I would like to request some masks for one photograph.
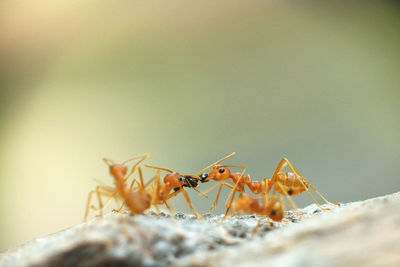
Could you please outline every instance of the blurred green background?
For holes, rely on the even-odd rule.
[[[196,172],[208,164],[233,151],[238,153],[229,163],[248,165],[248,171],[255,180],[271,176],[281,157],[286,156],[330,201],[343,202],[363,199],[400,191],[400,6],[398,2],[338,1],[218,1],[3,1],[1,5],[0,42],[1,69],[0,122],[0,250],[66,228],[82,221],[88,194],[97,184],[96,179],[111,186],[112,180],[101,157],[106,156],[119,161],[147,152],[151,153],[150,163],[188,173]],[[202,212],[207,212],[215,196],[215,190],[208,201],[191,192],[195,206]],[[179,196],[173,201],[176,211],[189,212],[183,197]],[[294,198],[297,204],[303,206],[312,203],[308,196]],[[223,212],[223,200],[215,212]],[[146,179],[153,175],[154,171],[146,171]],[[202,185],[200,189],[205,190],[209,185]]]

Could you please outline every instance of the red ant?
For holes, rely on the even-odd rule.
[[[238,192],[244,192],[246,184],[254,194],[260,194],[262,189],[261,183],[256,181],[252,181],[249,175],[243,176],[246,170],[246,166],[228,165],[217,165],[221,162],[235,155],[235,153],[232,153],[204,169],[203,172],[212,167],[213,168],[208,175],[204,173],[200,175],[202,182],[207,182],[210,180],[219,181],[223,181],[231,178],[235,185],[234,187],[225,183],[221,184],[215,201],[210,211],[211,212],[216,205],[223,185],[233,190],[227,199],[231,197],[226,214],[228,213],[237,190]],[[306,191],[319,208],[326,210],[328,210],[320,206],[308,189],[310,187],[328,204],[337,205],[326,200],[306,178],[285,158],[283,158],[278,165],[271,180],[265,179],[265,181],[268,185],[267,193],[278,181],[281,186],[277,187],[276,191],[281,194],[284,195],[294,196]],[[244,169],[241,173],[233,173],[226,167],[236,167]],[[284,168],[288,166],[293,172],[283,172]]]
[[[275,195],[275,188],[273,194],[274,195],[268,195],[267,191],[268,189],[268,180],[264,179],[262,183],[262,189],[261,204],[258,198],[253,197],[245,193],[241,193],[238,199],[235,199],[232,203],[232,212],[241,214],[242,212],[249,213],[254,213],[262,216],[258,221],[256,226],[253,231],[252,238],[259,227],[262,220],[265,215],[269,219],[277,222],[281,222],[285,216],[285,205],[282,197]],[[290,197],[291,196],[286,195],[290,202],[293,208],[298,212],[297,208],[294,204]],[[278,181],[276,184],[278,188],[283,188]],[[270,222],[271,226],[273,224]]]
[[[261,203],[259,203],[259,199],[253,197],[246,193],[242,193],[239,197],[232,202],[232,208],[233,212],[238,213],[244,212],[247,213],[253,213],[266,216],[274,221],[280,222],[284,217],[284,205],[282,197],[275,195],[268,196],[268,198],[263,198]]]
[[[91,191],[89,195],[85,217],[85,221],[87,220],[91,209],[99,210],[102,217],[104,208],[110,203],[112,199],[122,199],[128,207],[132,214],[136,214],[143,213],[143,211],[150,207],[152,198],[151,193],[146,191],[144,185],[142,172],[139,165],[148,158],[147,154],[132,158],[122,163],[116,163],[112,160],[107,158],[103,159],[109,167],[110,173],[114,178],[115,188],[108,186],[101,185],[97,186],[95,190]],[[139,170],[140,180],[140,184],[135,178],[130,184],[129,188],[126,183],[137,170]],[[132,168],[132,169],[127,176],[128,170],[126,164],[131,161],[140,159]],[[91,205],[93,197],[96,193],[99,203],[99,209]],[[135,183],[139,183],[139,192],[133,191],[133,187]],[[103,205],[102,196],[109,197],[109,200]]]
[[[160,176],[160,172],[157,173],[156,181],[155,196],[156,199],[152,200],[154,204],[166,204],[166,201],[180,193],[183,193],[184,196],[189,205],[191,210],[199,219],[201,216],[195,209],[192,204],[191,200],[187,192],[184,187],[192,188],[197,191],[197,190],[194,188],[198,186],[198,182],[202,179],[197,175],[181,175],[180,173],[172,171],[171,169],[163,168],[149,165],[145,165],[145,167],[159,170],[160,171],[166,171],[170,173],[166,174],[163,181],[165,183],[161,186]],[[208,197],[204,193],[203,196]],[[172,189],[175,192],[171,193]]]

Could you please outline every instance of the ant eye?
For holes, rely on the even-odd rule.
[[[220,168],[222,169],[219,169],[219,173],[224,173],[225,169],[224,168]]]
[[[179,177],[178,179],[179,181],[183,181],[183,177]]]

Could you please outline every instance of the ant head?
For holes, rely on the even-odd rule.
[[[230,171],[227,167],[223,166],[215,166],[210,172],[208,175],[208,179],[210,180],[210,179],[218,181],[226,180],[227,179],[231,176],[231,172]]]
[[[110,166],[110,172],[113,177],[125,177],[127,173],[127,167],[125,165],[121,164],[113,164],[111,165]]]
[[[165,184],[169,184],[174,188],[182,187],[185,181],[185,177],[184,177],[178,173],[174,172],[174,173],[167,174],[164,178],[164,182]]]

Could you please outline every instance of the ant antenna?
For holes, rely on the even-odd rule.
[[[145,167],[159,170],[166,171],[172,173],[173,173],[175,172],[170,169],[158,167],[149,165],[145,165]]]
[[[193,187],[191,188],[194,189],[197,193],[198,191],[199,195],[201,195],[207,198],[208,200],[208,196],[204,193],[200,191]]]
[[[232,153],[226,156],[214,163],[205,168],[197,174],[199,176],[200,175],[207,170],[212,167],[219,164],[221,162],[236,155],[236,154],[237,153],[233,152]]]
[[[141,161],[139,162],[141,162],[147,159],[148,157],[149,159],[149,154],[143,154],[143,155],[135,157],[134,157],[123,162],[122,164],[125,165],[129,162],[134,160],[141,159]]]

